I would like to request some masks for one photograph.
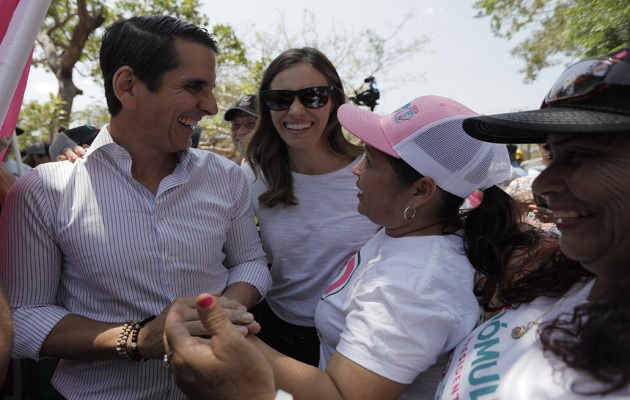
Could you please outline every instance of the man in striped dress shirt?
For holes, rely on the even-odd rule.
[[[194,126],[204,116],[218,113],[214,94],[216,45],[206,31],[181,20],[162,16],[132,18],[112,24],[104,35],[100,57],[111,120],[98,135],[84,157],[74,163],[62,162],[45,164],[24,175],[11,189],[0,218],[0,278],[5,285],[14,318],[15,334],[14,357],[61,359],[51,383],[67,399],[185,399],[185,395],[173,384],[169,369],[163,368],[164,347],[162,341],[165,313],[173,302],[184,304],[186,326],[192,335],[203,336],[206,332],[194,307],[194,296],[203,292],[222,293],[224,305],[233,300],[231,315],[234,321],[255,332],[251,314],[234,307],[237,302],[249,308],[264,295],[270,282],[266,259],[255,226],[248,185],[238,165],[213,153],[189,148]]]

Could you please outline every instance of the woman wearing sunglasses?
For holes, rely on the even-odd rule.
[[[277,350],[304,362],[317,366],[319,357],[319,342],[314,321],[315,308],[321,294],[336,272],[378,229],[377,225],[357,212],[355,179],[351,171],[360,161],[363,148],[352,143],[344,137],[336,115],[338,108],[347,101],[341,80],[333,65],[324,54],[314,48],[288,49],[270,63],[262,78],[259,95],[259,122],[247,145],[245,170],[251,185],[255,211],[259,221],[262,241],[270,263],[273,282],[264,302],[253,311],[262,327],[259,336]]]

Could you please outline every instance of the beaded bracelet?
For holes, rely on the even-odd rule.
[[[139,353],[138,348],[138,339],[139,333],[142,327],[152,320],[157,316],[153,315],[140,321],[138,321],[134,324],[131,337],[131,351],[129,355],[131,360],[136,361],[146,361],[146,359],[143,359]]]
[[[127,344],[128,338],[133,329],[137,322],[130,320],[125,323],[122,328],[118,336],[116,343],[116,350],[118,355],[127,360],[131,361],[129,353],[127,349]]]

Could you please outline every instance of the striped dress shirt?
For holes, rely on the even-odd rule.
[[[173,173],[162,180],[155,196],[132,178],[130,153],[114,143],[105,126],[83,159],[76,162],[55,162],[41,165],[18,180],[8,196],[0,218],[0,278],[5,285],[14,316],[15,334],[14,357],[39,358],[42,345],[54,326],[66,315],[72,313],[103,322],[124,322],[158,314],[178,297],[217,292],[236,282],[249,282],[264,296],[271,281],[266,260],[254,222],[251,197],[244,175],[239,166],[223,157],[206,151],[191,149],[180,153],[180,160]],[[174,385],[169,371],[157,360],[140,363],[132,363],[122,360],[60,361],[52,383],[67,399],[185,399],[184,394]]]

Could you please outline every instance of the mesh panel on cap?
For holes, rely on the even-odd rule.
[[[461,131],[462,119],[457,119],[430,128],[414,138],[413,142],[417,144],[426,154],[449,171],[454,172],[463,169],[479,150],[482,143],[475,140],[466,140],[457,136],[452,132]],[[445,151],[444,146],[450,146],[449,150]]]
[[[476,167],[472,169],[468,174],[463,178],[468,181],[476,184],[482,186],[488,176],[489,172],[491,169],[491,164],[494,157],[494,152],[490,149]]]
[[[460,197],[464,198],[477,189],[484,189],[503,181],[509,177],[510,168],[509,159],[505,145],[490,144],[473,138],[463,131],[462,122],[468,116],[458,116],[440,120],[426,126],[393,147],[403,160],[423,175],[433,178],[438,186],[444,190]]]

